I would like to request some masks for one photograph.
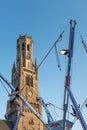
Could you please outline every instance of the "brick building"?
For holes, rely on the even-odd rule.
[[[24,88],[21,94],[33,107],[38,113],[42,115],[42,107],[41,103],[37,99],[39,95],[38,94],[38,69],[37,61],[34,62],[33,52],[33,48],[34,44],[32,38],[33,37],[25,36],[19,36],[19,38],[17,40],[16,50],[17,49],[16,61],[13,65],[12,70],[12,83],[15,88],[18,87],[19,87],[20,90],[23,86]],[[26,116],[22,116],[20,120],[18,125],[17,130],[44,130],[46,129],[43,125],[41,121],[25,106],[24,109],[24,115]],[[19,113],[19,108],[15,105],[14,105],[11,110],[8,117],[8,121],[3,120],[5,121],[0,120],[0,130],[13,130],[14,124],[16,120]],[[7,102],[7,106],[8,108],[9,101]],[[20,103],[21,104],[22,104],[21,100]]]

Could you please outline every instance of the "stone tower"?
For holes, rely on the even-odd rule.
[[[37,100],[38,94],[38,72],[37,68],[38,66],[36,60],[34,63],[33,52],[33,48],[34,44],[32,38],[33,37],[25,36],[19,36],[19,38],[17,40],[17,44],[16,49],[17,47],[16,63],[13,64],[12,73],[12,83],[15,88],[18,87],[20,89],[24,87],[24,88],[21,94],[35,109],[39,114],[42,114],[42,106],[40,102],[40,101]],[[24,109],[24,115],[26,116],[22,116],[18,125],[18,129],[16,130],[43,130],[43,126],[40,120],[25,106]],[[14,120],[15,122],[19,113],[19,109],[15,104],[11,111],[9,115],[9,120]],[[20,103],[21,104],[22,104],[21,100]],[[9,100],[8,103],[9,105]]]

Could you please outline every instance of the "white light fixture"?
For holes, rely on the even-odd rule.
[[[69,53],[69,50],[63,49],[62,51],[61,49],[59,53],[63,55],[65,55]]]

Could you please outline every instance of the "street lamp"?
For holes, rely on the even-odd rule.
[[[59,53],[63,55],[65,55],[69,53],[69,50],[63,49],[62,50],[61,49]]]

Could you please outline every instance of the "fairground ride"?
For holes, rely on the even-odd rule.
[[[68,107],[68,103],[69,99],[69,97],[71,101],[73,106],[74,111],[76,115],[76,119],[78,119],[79,120],[83,130],[87,130],[87,125],[85,119],[84,119],[80,109],[72,92],[70,87],[71,75],[71,66],[73,55],[74,38],[75,32],[76,21],[74,20],[70,20],[70,25],[69,42],[68,48],[67,50],[63,49],[61,52],[62,54],[66,54],[68,57],[68,63],[66,76],[65,78],[64,93],[63,114],[63,120],[60,120],[55,122],[52,117],[49,111],[46,106],[45,102],[44,101],[40,96],[40,100],[41,100],[43,106],[45,109],[47,115],[48,121],[48,123],[45,122],[40,114],[37,112],[36,111],[24,97],[19,94],[17,94],[22,101],[23,102],[22,109],[23,110],[25,105],[26,106],[31,110],[31,111],[48,129],[49,130],[70,130],[75,122],[74,123],[69,121],[70,120],[66,120],[66,115]],[[11,90],[13,92],[14,90],[15,92],[14,87],[0,72],[0,77],[8,86]],[[60,37],[63,35],[60,35],[59,39],[58,39],[47,54],[41,63],[38,67],[40,67],[40,66],[45,59],[48,55],[52,49],[60,39]],[[15,123],[13,130],[16,130],[18,125],[18,123],[21,117],[21,115],[19,115]],[[81,36],[82,42],[87,53],[87,48]],[[85,102],[83,105],[84,106]]]

